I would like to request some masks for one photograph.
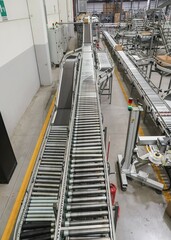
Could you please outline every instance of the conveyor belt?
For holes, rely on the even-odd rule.
[[[84,24],[83,37],[84,35],[83,43],[85,44],[89,43],[87,44],[90,44],[92,40],[92,34],[90,24]]]
[[[112,66],[110,62],[106,52],[100,52],[102,51],[98,52],[97,53],[97,57],[99,68],[100,71],[104,71],[110,69],[112,69]]]
[[[103,33],[110,46],[113,50],[127,72],[129,77],[136,87],[141,96],[143,96],[145,102],[147,106],[151,108],[151,112],[154,118],[158,120],[160,123],[163,129],[167,134],[171,134],[171,110],[165,101],[160,98],[160,97],[149,84],[141,74],[133,63],[129,58],[124,51],[115,51],[116,42],[114,40],[110,35],[108,32],[104,31]]]
[[[74,56],[74,57],[67,58],[64,64],[63,68],[63,72],[60,84],[59,94],[57,100],[57,112],[56,116],[54,120],[54,125],[61,126],[68,126],[69,124],[70,117],[72,105],[73,91],[74,89],[73,84],[74,86],[74,81],[75,65],[78,59]]]
[[[68,153],[66,160],[62,185],[61,195],[58,209],[62,210],[58,212],[55,235],[55,239],[76,240],[83,240],[87,239],[98,240],[115,240],[115,232],[113,220],[113,216],[110,193],[107,164],[105,156],[103,133],[101,118],[101,114],[94,68],[93,52],[91,46],[86,44],[83,48],[82,59],[82,64],[80,80],[74,106],[70,131],[70,135]]]

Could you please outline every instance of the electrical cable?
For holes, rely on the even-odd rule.
[[[169,173],[168,169],[171,169],[171,167],[164,167],[164,169],[166,172],[168,176],[170,182],[169,187],[163,189],[162,191],[167,192],[165,191],[170,191],[171,189],[171,175]],[[147,144],[146,147],[147,152],[150,152],[149,146]],[[162,168],[163,168],[163,167],[162,166]]]

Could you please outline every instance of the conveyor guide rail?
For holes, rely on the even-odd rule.
[[[126,70],[130,78],[133,82],[137,89],[140,94],[144,97],[146,105],[150,107],[152,113],[155,120],[158,119],[164,131],[169,135],[170,135],[171,131],[171,110],[170,108],[165,101],[160,98],[160,97],[149,84],[141,74],[133,63],[129,58],[124,51],[115,51],[114,49],[117,44],[108,32],[104,31],[103,33],[106,39],[113,50],[116,54],[119,59]]]

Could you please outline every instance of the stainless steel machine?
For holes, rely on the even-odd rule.
[[[61,25],[57,27],[48,29],[48,39],[49,43],[50,57],[51,63],[56,64],[54,65],[59,65],[61,62],[63,55],[64,50],[63,49],[63,37]]]

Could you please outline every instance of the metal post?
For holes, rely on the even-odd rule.
[[[150,83],[152,73],[152,69],[153,63],[151,60],[150,64],[149,77],[149,81]]]
[[[132,162],[132,158],[133,154],[136,144],[138,132],[139,125],[140,119],[140,114],[142,110],[142,108],[140,107],[133,107],[131,112],[130,113],[128,125],[127,139],[126,140],[125,151],[123,159],[123,169],[128,169],[128,171]]]
[[[171,86],[171,77],[170,79],[168,87],[168,90],[170,90]]]
[[[120,0],[120,5],[121,3],[120,10],[120,21],[121,23],[122,11],[123,0]]]
[[[151,0],[148,0],[147,3],[147,10],[149,10],[151,5]]]
[[[159,7],[158,6],[159,0],[155,0],[155,8]]]
[[[128,125],[127,137],[126,141],[124,157],[123,156],[119,154],[118,157],[118,166],[120,177],[121,183],[121,187],[124,192],[127,188],[128,184],[127,178],[127,174],[129,174],[131,170],[131,168],[133,161],[133,157],[134,151],[136,144],[137,139],[138,131],[140,120],[140,115],[141,111],[143,111],[142,107],[138,106],[139,107],[133,107],[131,112],[130,113]]]
[[[161,86],[162,82],[163,76],[163,71],[161,71],[161,75],[159,84],[158,89],[158,94],[160,91]]]
[[[131,10],[132,12],[133,4],[133,0],[129,1],[131,2]]]
[[[153,44],[154,38],[154,28],[153,30],[151,39],[150,48],[150,54],[148,54],[152,57],[153,54],[152,53]]]

